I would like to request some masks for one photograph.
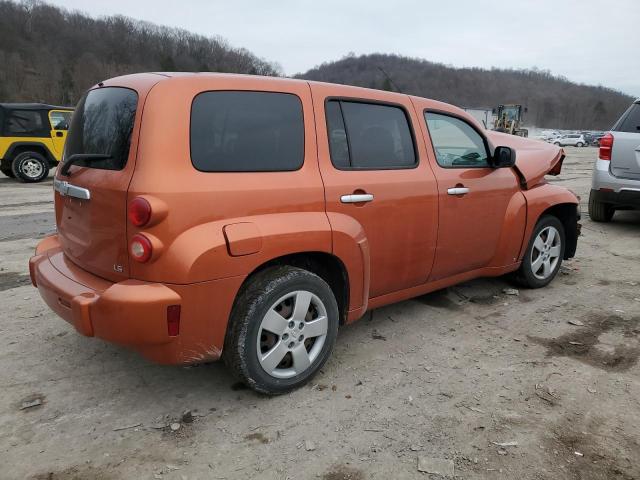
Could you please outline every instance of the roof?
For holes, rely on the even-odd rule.
[[[40,103],[0,103],[0,108],[8,109],[33,110],[72,110],[75,108],[73,107],[58,106]]]

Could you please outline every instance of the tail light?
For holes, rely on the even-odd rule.
[[[611,161],[611,156],[614,139],[613,135],[611,133],[607,133],[600,139],[599,146],[599,158],[602,160]]]
[[[178,336],[180,327],[181,305],[169,305],[167,308],[167,320],[168,336]]]
[[[146,199],[142,197],[135,197],[130,203],[128,207],[128,219],[133,225],[137,227],[141,227],[147,224],[151,218],[152,210],[150,203]]]
[[[147,262],[151,258],[153,250],[151,242],[147,237],[141,234],[137,234],[132,237],[129,248],[130,253],[134,260],[142,263]]]

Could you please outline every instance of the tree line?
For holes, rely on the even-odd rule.
[[[350,54],[337,61],[324,63],[298,76],[306,79],[388,90],[396,90],[453,104],[462,107],[492,108],[502,104],[521,104],[529,109],[524,117],[526,125],[544,128],[605,130],[611,127],[621,114],[634,101],[632,97],[606,87],[581,85],[539,69],[520,70],[506,69],[457,68],[420,59],[390,54],[374,54],[357,56]]]
[[[34,101],[73,106],[86,89],[104,79],[129,73],[149,71],[211,71],[275,76],[284,74],[278,65],[258,57],[245,49],[232,47],[222,37],[207,37],[179,29],[160,26],[122,16],[93,18],[79,12],[65,10],[36,0],[20,1],[0,0],[0,102]],[[538,69],[524,70],[457,68],[420,59],[388,54],[374,54],[358,56],[351,54],[337,61],[324,63],[296,77],[300,78],[391,90],[432,98],[464,107],[493,107],[501,104],[516,103],[528,107],[525,124],[546,128],[577,129],[608,129],[632,101],[632,97],[605,87],[580,85]]]
[[[72,12],[37,1],[16,2],[1,0],[0,8],[0,101],[9,102],[33,101],[73,106],[85,90],[101,80],[130,73],[150,71],[211,71],[266,75],[280,75],[282,70],[277,65],[259,58],[245,49],[232,47],[221,37],[206,37],[178,29],[165,27],[121,16],[104,17],[95,19],[78,12]]]

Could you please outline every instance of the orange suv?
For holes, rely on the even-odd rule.
[[[545,174],[558,175],[564,156],[558,146],[485,130],[461,109],[432,100],[382,91],[289,79],[219,74],[136,74],[102,82],[84,94],[71,121],[64,161],[54,180],[57,234],[42,240],[30,262],[31,279],[48,305],[82,334],[125,345],[158,362],[186,364],[223,358],[236,375],[254,390],[271,394],[282,393],[304,384],[322,367],[333,349],[339,325],[357,320],[367,311],[481,276],[497,276],[513,272],[521,283],[532,288],[546,286],[558,272],[562,260],[574,256],[579,230],[578,198],[567,189],[545,182]]]

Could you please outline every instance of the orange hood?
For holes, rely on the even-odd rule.
[[[520,177],[521,184],[523,189],[528,190],[541,182],[545,175],[559,175],[565,155],[563,149],[557,146],[538,140],[534,140],[498,132],[488,131],[487,136],[493,148],[500,146],[506,146],[516,150],[516,160],[515,167]]]

